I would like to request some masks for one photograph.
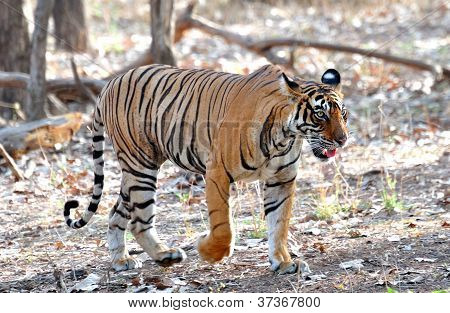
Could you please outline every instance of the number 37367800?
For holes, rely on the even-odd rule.
[[[273,297],[268,296],[264,297],[258,297],[258,307],[320,307],[320,297],[298,297],[294,296],[286,297]]]

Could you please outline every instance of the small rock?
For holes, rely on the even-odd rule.
[[[408,283],[414,283],[412,284],[422,283],[425,279],[424,277],[419,275],[419,276],[416,277],[410,280]]]
[[[427,262],[432,263],[436,262],[437,259],[428,258],[424,258],[418,257],[414,259],[419,262]]]
[[[320,234],[321,232],[321,230],[317,228],[313,228],[305,230],[305,233],[314,235],[316,236]]]
[[[348,268],[358,269],[358,270],[364,267],[362,263],[365,261],[362,259],[356,259],[354,260],[348,261],[340,263],[339,266],[344,269],[350,269]]]
[[[403,246],[402,250],[407,251],[411,251],[412,250],[412,246],[410,245],[407,245]]]
[[[396,235],[393,235],[387,238],[389,240],[387,241],[394,242],[399,242],[400,240],[400,236]]]
[[[326,279],[327,276],[323,274],[319,274],[315,275],[307,275],[305,276],[305,280],[318,281]]]
[[[245,244],[249,247],[254,247],[259,246],[259,244],[265,239],[263,238],[250,238],[245,240]]]
[[[78,283],[70,290],[71,292],[84,291],[90,292],[95,290],[98,289],[98,283],[100,282],[101,278],[98,274],[91,273],[84,279]]]

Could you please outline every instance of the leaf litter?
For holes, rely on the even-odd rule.
[[[322,63],[347,67],[343,86],[347,105],[351,112],[349,124],[352,130],[352,143],[338,154],[335,164],[319,165],[305,148],[302,157],[288,244],[294,258],[307,261],[312,271],[309,275],[274,275],[268,267],[266,231],[262,215],[260,184],[233,185],[231,202],[235,212],[236,248],[232,257],[214,266],[201,261],[195,248],[196,238],[207,229],[208,222],[203,183],[168,163],[164,165],[158,177],[158,219],[156,225],[162,238],[172,246],[184,246],[188,256],[187,262],[168,268],[160,268],[144,253],[131,236],[127,235],[128,246],[144,261],[143,269],[119,273],[111,272],[106,241],[107,217],[119,194],[120,171],[110,145],[105,150],[105,189],[99,210],[89,225],[78,231],[69,230],[64,224],[62,209],[65,200],[78,197],[83,208],[88,202],[93,180],[90,144],[91,137],[85,126],[70,143],[54,150],[30,152],[17,161],[28,179],[16,183],[9,170],[0,166],[0,267],[0,292],[7,292],[80,292],[282,292],[386,292],[386,285],[395,286],[396,290],[422,292],[449,289],[449,176],[450,141],[448,105],[450,98],[448,82],[434,84],[430,75],[369,59],[361,60],[356,56],[330,53],[313,49],[296,51],[295,71],[309,79],[320,77]],[[409,7],[399,3],[391,11],[380,8],[330,11],[280,8],[281,16],[254,3],[258,18],[241,17],[247,11],[241,8],[229,27],[278,36],[279,29],[264,24],[291,20],[281,32],[334,40],[339,33],[340,39],[356,45],[369,40],[382,44],[372,27],[382,28],[393,33],[414,22],[417,14],[426,12],[427,8]],[[246,73],[267,62],[238,47],[228,45],[220,40],[192,31],[175,48],[180,52],[179,65],[185,67],[199,66],[220,70]],[[405,34],[393,43],[392,51],[448,63],[448,57],[437,49],[407,49],[412,45],[427,45],[428,35],[445,29],[445,18],[434,19],[411,34]],[[132,58],[135,49],[121,55],[111,55],[110,63],[119,65]],[[371,23],[347,24],[345,14],[369,18]],[[52,60],[49,65],[49,72],[71,76],[70,69],[61,68]],[[99,75],[97,68],[80,60],[79,64],[92,76]],[[218,17],[200,6],[198,13],[213,20]],[[400,9],[404,20],[398,23],[385,23],[395,18]],[[333,34],[322,29],[333,22]],[[388,199],[398,200],[393,207],[389,207]],[[123,19],[125,23],[136,23],[135,19]],[[143,34],[148,26],[140,22]],[[97,34],[101,43],[104,34]],[[64,60],[64,54],[55,59]],[[386,183],[396,181],[393,187]]]

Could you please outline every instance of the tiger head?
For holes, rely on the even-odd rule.
[[[290,79],[283,72],[282,77],[284,84],[282,87],[289,95],[290,102],[296,105],[296,110],[289,127],[294,132],[307,140],[311,147],[314,155],[319,159],[323,161],[331,160],[336,154],[336,149],[344,147],[348,139],[347,118],[348,114],[343,101],[343,95],[340,90],[340,74],[334,69],[329,69],[322,74],[321,83],[309,81],[305,81],[298,78]]]

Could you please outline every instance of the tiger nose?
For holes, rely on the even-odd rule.
[[[343,134],[339,136],[340,137],[335,138],[335,142],[340,146],[343,147],[347,140],[347,135],[345,134]]]

